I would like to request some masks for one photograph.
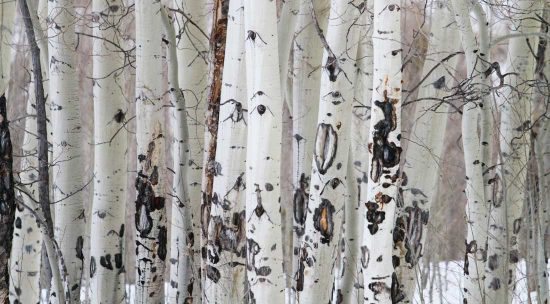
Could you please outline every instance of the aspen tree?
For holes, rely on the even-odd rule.
[[[180,121],[178,129],[179,137],[175,140],[184,140],[185,135],[188,139],[188,147],[180,153],[186,153],[187,160],[180,154],[173,160],[179,159],[186,176],[184,181],[182,174],[177,179],[178,185],[173,185],[180,191],[173,193],[181,199],[185,199],[183,192],[188,191],[189,213],[178,203],[171,213],[171,254],[170,258],[171,276],[170,281],[178,282],[178,291],[192,297],[195,303],[200,300],[201,294],[201,280],[199,276],[201,261],[200,247],[201,225],[200,221],[202,166],[205,129],[204,119],[205,115],[208,80],[208,62],[207,57],[209,46],[208,41],[209,37],[206,33],[208,16],[212,14],[208,10],[207,1],[191,0],[174,0],[175,18],[174,26],[177,40],[178,84],[184,96],[185,104],[178,106],[178,121],[186,115],[187,130],[183,130],[184,126]],[[189,260],[186,265],[179,265],[186,255]],[[173,298],[173,287],[169,296]]]
[[[344,206],[349,200],[346,188],[347,166],[349,151],[349,134],[353,100],[354,96],[353,83],[355,76],[354,62],[356,58],[359,32],[354,23],[359,17],[362,1],[343,2],[339,1],[331,1],[327,32],[327,36],[323,38],[324,51],[322,62],[321,83],[320,87],[318,121],[314,146],[309,197],[305,214],[305,229],[299,254],[299,267],[296,279],[297,301],[301,303],[313,303],[323,301],[330,298],[335,287],[329,288],[333,281],[338,263],[335,258],[339,249],[340,234],[344,216]]]
[[[52,116],[53,136],[52,140],[53,148],[52,170],[53,194],[55,213],[55,238],[60,247],[67,269],[68,281],[71,291],[71,303],[80,301],[81,278],[84,265],[84,226],[86,222],[83,202],[82,190],[86,182],[83,174],[84,170],[80,115],[80,105],[78,97],[78,78],[76,72],[76,62],[75,5],[73,0],[55,0],[48,2],[48,17],[49,77],[50,107]],[[54,288],[51,293],[50,301],[56,302],[61,291]]]
[[[404,296],[403,303],[412,303],[415,289],[418,284],[417,277],[419,262],[424,250],[424,246],[428,230],[428,222],[430,215],[430,209],[437,193],[437,186],[440,175],[440,165],[449,109],[448,104],[436,100],[441,100],[448,94],[447,89],[453,86],[455,69],[458,57],[455,52],[459,47],[459,41],[456,37],[458,32],[452,21],[451,12],[444,1],[432,1],[431,6],[432,28],[429,40],[429,45],[423,71],[423,80],[418,93],[418,101],[415,108],[413,129],[409,136],[410,142],[405,159],[404,171],[407,181],[403,181],[403,205],[399,207],[394,236],[395,255],[399,258],[398,279],[403,286]]]
[[[208,232],[208,240],[205,291],[205,303],[237,303],[242,302],[246,295],[246,239],[245,192],[246,182],[245,169],[248,114],[246,87],[246,78],[241,76],[246,74],[244,29],[243,0],[233,0],[229,2],[228,15],[227,36],[224,71],[222,81],[216,155],[216,173],[214,178],[212,204]]]
[[[165,143],[164,115],[164,107],[162,102],[163,88],[162,81],[163,77],[161,35],[162,31],[161,2],[137,1],[135,9],[136,13],[136,118],[137,155],[138,161],[138,172],[135,185],[137,192],[135,220],[136,234],[136,303],[162,303],[164,299],[164,280],[165,264],[167,253],[167,239],[165,193],[164,185],[165,181],[164,147]]]
[[[281,95],[278,47],[276,2],[267,0],[244,0],[244,12],[245,34],[240,38],[245,40],[248,117],[247,151],[246,160],[246,234],[247,280],[247,297],[249,302],[264,303],[284,303],[285,280],[282,267],[283,259],[283,251],[281,229],[280,198],[280,172],[282,129],[282,113],[283,101]]]
[[[126,164],[127,142],[127,132],[125,128],[127,107],[123,94],[122,68],[124,64],[124,53],[118,48],[122,43],[117,25],[125,12],[123,2],[119,0],[108,2],[101,0],[94,0],[93,4],[94,32],[93,46],[94,144],[94,192],[91,215],[90,256],[89,264],[90,286],[90,303],[122,303],[125,297],[125,270],[124,266],[126,229],[125,224],[127,169]]]
[[[366,208],[366,219],[363,231],[363,244],[361,248],[361,261],[364,279],[364,303],[387,303],[398,302],[403,298],[402,294],[393,292],[395,284],[399,284],[392,263],[392,235],[397,202],[399,175],[398,170],[401,152],[400,142],[401,124],[401,46],[401,32],[400,28],[401,14],[400,3],[375,0],[374,5],[373,53],[374,57],[373,66],[373,86],[369,144],[369,167],[367,196],[364,201]]]

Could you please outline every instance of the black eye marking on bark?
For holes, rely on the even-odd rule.
[[[309,188],[309,184],[307,178],[303,172],[300,177],[300,186],[295,191],[293,199],[293,208],[294,218],[295,222],[302,226],[296,228],[295,226],[296,232],[299,236],[303,235],[304,231],[303,226],[305,223],[307,214],[306,210],[307,210],[308,199],[309,195],[307,191]]]
[[[22,221],[20,217],[17,217],[15,221],[15,228],[17,229],[21,229],[22,227]]]
[[[167,228],[164,226],[160,226],[159,229],[158,236],[157,241],[158,239],[158,244],[157,253],[159,258],[163,261],[166,259],[167,253]]]
[[[247,269],[251,271],[252,270],[256,268],[255,263],[256,255],[260,252],[261,248],[260,249],[259,244],[249,237],[247,240]]]
[[[90,261],[90,278],[94,278],[93,277],[96,271],[96,264],[95,257],[93,256],[91,256]]]
[[[333,127],[329,124],[322,123],[318,125],[316,136],[314,155],[316,165],[317,169],[320,174],[324,175],[332,165],[336,155],[337,149],[338,137],[336,132]]]
[[[496,278],[493,278],[489,285],[489,289],[497,290],[501,288],[501,286],[500,279],[495,277]]]
[[[201,228],[203,235],[207,236],[208,232],[208,228],[211,218],[210,220],[211,214],[211,204],[202,204],[201,207]],[[204,192],[203,195],[205,195]]]
[[[328,56],[324,67],[327,71],[329,76],[329,80],[332,82],[335,82],[339,74],[343,71],[340,66],[337,58],[333,56]]]
[[[304,281],[305,261],[306,256],[307,258],[307,252],[304,247],[301,251],[299,262],[298,269],[296,273],[296,290],[299,291],[303,291]]]
[[[368,201],[366,204],[367,211],[367,215],[366,217],[368,222],[369,222],[368,226],[369,232],[373,235],[377,232],[379,228],[378,225],[382,223],[385,219],[385,212],[383,211],[378,211],[379,207],[378,203]]]
[[[497,269],[499,265],[499,258],[497,254],[495,254],[488,257],[488,264],[487,262],[488,268],[492,271],[493,271]]]
[[[246,118],[245,120],[244,112],[248,112],[248,110],[247,109],[243,109],[242,104],[234,99],[230,99],[220,104],[220,106],[226,104],[230,102],[234,105],[234,109],[233,110],[229,116],[222,121],[224,122],[230,120],[234,123],[238,122],[243,121],[245,125],[247,125]]]
[[[361,253],[361,264],[363,268],[367,268],[368,265],[370,260],[370,252],[367,247],[368,246],[362,246],[360,247]]]
[[[270,112],[272,116],[274,116],[273,112],[270,109],[270,108],[262,104],[260,104],[253,108],[254,109],[250,112],[253,113],[256,109],[258,113],[261,116],[267,112],[265,111],[269,111]]]
[[[215,283],[219,283],[218,282],[221,276],[220,271],[216,268],[210,265],[207,265],[207,270],[206,268],[207,276],[208,278]]]
[[[395,10],[400,11],[400,6],[396,4],[391,4],[387,6],[387,7],[389,11],[393,11]]]
[[[257,204],[253,212],[258,218],[260,218],[265,214],[268,220],[272,223],[273,223],[269,216],[266,212],[263,206],[261,194],[262,190],[261,190],[259,185],[257,184],[253,184],[255,185],[256,199]],[[251,215],[248,220],[249,222],[252,216],[252,215]]]
[[[121,253],[118,253],[114,255],[115,265],[115,266],[117,269],[121,269],[123,266],[123,257]]]
[[[338,105],[343,103],[347,100],[345,100],[340,92],[341,91],[332,91],[323,96],[323,100],[329,98],[330,102],[334,105]]]
[[[520,232],[521,228],[521,222],[522,222],[521,218],[517,218],[519,219],[515,219],[513,223],[513,232],[514,234],[518,234]]]
[[[247,36],[246,40],[251,40],[255,45],[257,37],[264,45],[268,45],[267,44],[262,38],[257,31],[247,30]]]
[[[113,118],[114,121],[118,123],[122,123],[124,122],[125,116],[126,113],[121,110],[123,109],[118,109]]]
[[[401,285],[398,281],[397,275],[394,271],[392,274],[391,293],[392,304],[393,303],[398,303],[405,299],[405,294],[403,290],[403,285]]]
[[[396,99],[389,99],[387,96],[387,91],[384,91],[385,102],[375,101],[375,105],[383,111],[384,119],[379,120],[374,126],[373,137],[373,143],[369,143],[369,149],[372,154],[371,174],[371,178],[374,182],[378,182],[384,168],[391,168],[399,164],[400,160],[400,156],[402,149],[393,142],[389,142],[388,137],[391,131],[396,130],[397,118],[395,104],[400,101]]]
[[[84,240],[82,236],[78,236],[76,242],[76,248],[75,246],[76,252],[76,257],[82,261],[84,260],[84,256],[83,251]]]
[[[384,282],[373,282],[368,285],[368,288],[373,292],[375,301],[379,301],[378,296],[384,293],[390,293],[391,296],[391,288]]]
[[[111,260],[111,255],[109,254],[104,255],[106,256],[101,256],[100,259],[100,265],[105,268],[109,270],[113,270],[113,268]]]
[[[331,202],[328,200],[323,198],[321,204],[314,211],[313,219],[314,223],[314,228],[321,233],[321,243],[325,244],[329,244],[332,239],[334,227],[333,216],[335,209]]]
[[[445,84],[446,80],[445,76],[442,76],[434,82],[432,84],[435,89],[438,90],[442,89],[446,87]]]

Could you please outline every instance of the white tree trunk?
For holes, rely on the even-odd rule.
[[[191,280],[194,276],[192,272],[193,253],[191,239],[193,232],[191,222],[191,208],[189,198],[188,172],[189,150],[189,135],[188,131],[186,102],[183,93],[179,87],[177,44],[175,30],[165,10],[162,10],[162,20],[166,34],[167,48],[168,82],[171,106],[170,111],[170,123],[173,131],[172,148],[173,163],[172,168],[174,174],[172,184],[172,204],[170,250],[170,275],[168,288],[167,301],[172,301],[176,303],[191,301],[193,296],[186,287],[194,285]]]
[[[14,21],[16,13],[16,1],[10,1],[0,3],[0,76],[0,95],[3,95],[7,89],[10,76],[10,70],[12,50],[12,39],[14,28]]]
[[[514,72],[504,79],[506,86],[501,92],[503,100],[501,106],[500,145],[502,165],[499,169],[499,175],[502,180],[503,200],[506,210],[506,226],[508,248],[507,253],[508,265],[507,272],[511,277],[506,281],[502,282],[501,287],[507,289],[508,300],[510,302],[515,290],[515,271],[520,258],[519,238],[521,234],[522,224],[525,220],[523,216],[523,208],[526,191],[527,163],[529,156],[531,144],[530,140],[531,112],[532,87],[527,83],[534,78],[535,60],[529,49],[530,43],[538,46],[538,37],[529,37],[529,44],[522,38],[516,38],[509,41],[508,54],[506,65],[507,70],[502,73]],[[542,15],[543,2],[538,0],[519,0],[512,9],[513,16],[517,16],[514,20],[513,28],[516,33],[526,33],[540,31],[540,21],[535,17]]]
[[[330,11],[324,51],[322,65],[318,121],[313,156],[309,198],[305,214],[305,232],[299,254],[300,263],[297,275],[297,302],[302,303],[314,303],[330,299],[333,293],[339,294],[338,298],[342,297],[341,292],[329,287],[335,277],[338,262],[335,258],[340,248],[339,244],[344,216],[344,204],[350,200],[346,189],[347,167],[349,152],[349,135],[352,106],[354,95],[353,85],[356,70],[354,66],[358,42],[358,28],[352,25],[357,19],[360,12],[357,6],[359,2],[332,1]]]
[[[421,270],[418,266],[423,253],[428,229],[428,222],[431,206],[436,197],[440,173],[440,165],[448,116],[449,107],[447,103],[439,101],[448,94],[448,88],[454,85],[454,73],[458,57],[453,54],[459,47],[458,32],[456,26],[450,25],[452,18],[451,12],[443,1],[433,1],[431,9],[432,29],[425,63],[422,75],[424,80],[420,88],[414,114],[414,127],[409,136],[410,143],[407,151],[404,168],[408,180],[403,182],[403,204],[399,209],[394,236],[395,255],[399,258],[398,278],[404,289],[404,303],[412,303],[417,283],[417,275]]]
[[[248,125],[246,167],[246,217],[248,301],[252,303],[284,303],[285,278],[282,270],[283,252],[281,229],[280,190],[280,172],[282,129],[282,111],[283,103],[281,95],[278,50],[276,2],[271,1],[244,0],[245,35],[241,38],[245,40],[248,111]]]
[[[176,19],[174,26],[176,31],[177,43],[178,74],[179,86],[183,93],[186,102],[180,109],[185,109],[185,114],[187,118],[188,149],[183,150],[187,155],[188,160],[182,165],[186,167],[187,173],[184,181],[188,189],[188,195],[190,214],[186,214],[185,207],[173,208],[171,220],[171,238],[172,248],[176,246],[177,250],[171,249],[171,280],[177,274],[180,279],[178,286],[180,293],[185,291],[185,297],[192,297],[194,303],[200,303],[201,293],[201,280],[199,276],[201,261],[200,247],[201,225],[200,211],[203,149],[205,127],[204,122],[208,81],[208,70],[207,57],[209,46],[207,33],[207,18],[211,15],[207,1],[193,0],[174,0],[175,8],[181,11],[175,13]],[[183,255],[188,255],[189,260],[186,266],[179,264]],[[181,123],[179,129],[181,138],[186,135]],[[179,191],[185,191],[182,184],[178,184]],[[183,112],[179,110],[178,119],[182,119]],[[187,245],[180,240],[187,240]],[[186,217],[190,215],[190,222]],[[186,278],[182,282],[181,278]]]
[[[342,292],[345,303],[363,303],[363,275],[360,260],[364,221],[363,215],[366,211],[363,200],[367,195],[369,160],[368,144],[370,123],[373,77],[373,71],[372,16],[373,1],[368,1],[366,10],[361,17],[360,24],[365,24],[365,28],[361,29],[357,54],[357,79],[354,85],[354,95],[352,115],[351,120],[350,155],[348,162],[348,171],[347,184],[350,202],[345,206],[345,215],[344,232],[345,242],[343,262],[343,277],[341,281]]]
[[[208,244],[206,262],[206,279],[204,287],[206,303],[240,303],[246,296],[246,233],[245,228],[247,224],[245,214],[245,169],[247,137],[247,118],[246,78],[241,76],[246,74],[244,29],[243,0],[231,0],[229,6],[224,71],[222,81],[221,99],[219,115],[218,134],[216,160],[216,174],[214,178],[212,203],[208,231]]]
[[[136,125],[138,168],[138,175],[136,181],[137,194],[135,219],[136,231],[136,257],[137,261],[136,284],[136,303],[164,303],[164,281],[165,263],[167,252],[167,238],[165,196],[165,170],[164,155],[165,151],[164,108],[162,100],[163,92],[162,48],[160,35],[162,31],[160,2],[137,1],[135,9],[136,13],[136,112]]]
[[[119,0],[108,2],[101,0],[93,0],[93,16],[95,17],[93,47],[94,143],[94,192],[91,216],[90,251],[89,271],[90,279],[90,303],[123,303],[125,296],[125,271],[124,267],[125,247],[125,226],[127,167],[126,162],[127,143],[126,118],[127,107],[123,92],[122,68],[124,64],[124,54],[109,42],[122,46],[122,40],[118,32],[117,26],[125,13],[123,2]]]
[[[309,188],[313,151],[320,94],[320,81],[322,69],[318,67],[322,60],[323,50],[320,38],[313,23],[310,0],[300,0],[299,5],[299,10],[296,27],[293,33],[294,37],[292,53],[292,96],[288,100],[292,100],[293,134],[292,144],[293,148],[292,183],[294,188],[292,216],[293,220],[292,235],[292,271],[290,276],[292,280],[289,302],[294,303],[296,299],[296,276],[299,269],[299,251],[304,233],[307,204],[309,197]],[[326,30],[328,7],[328,1],[314,1],[314,8],[321,28]]]
[[[39,287],[42,250],[42,235],[38,226],[36,217],[28,209],[17,206],[11,257],[10,261],[11,265],[10,303],[39,303],[40,297],[40,285]],[[38,186],[37,182],[38,174],[37,168],[38,168],[37,152],[38,142],[37,137],[35,102],[34,85],[31,81],[29,85],[26,115],[33,115],[26,118],[25,123],[25,132],[22,147],[21,173],[19,174],[21,183],[26,185],[32,198],[24,194],[20,195],[24,204],[36,211],[41,207],[37,204],[38,196]]]
[[[55,210],[55,238],[60,247],[67,269],[69,287],[71,291],[71,302],[80,302],[80,294],[82,270],[84,265],[84,228],[86,223],[83,204],[82,189],[85,185],[84,168],[80,115],[80,105],[78,97],[78,78],[76,72],[76,36],[74,28],[75,22],[75,10],[74,1],[68,0],[48,1],[48,13],[49,19],[48,32],[49,42],[50,96],[49,94],[53,126],[53,157],[52,161],[53,169],[53,194]],[[56,302],[59,291],[54,288],[51,293],[50,302]]]
[[[364,303],[387,303],[398,302],[402,295],[394,293],[394,285],[398,284],[392,261],[392,257],[394,220],[396,211],[399,180],[399,166],[401,150],[400,138],[401,128],[401,90],[402,86],[401,59],[401,32],[400,28],[401,16],[400,1],[390,3],[380,0],[374,0],[374,18],[373,41],[374,56],[373,69],[373,87],[369,146],[369,164],[367,196],[363,201],[366,207],[366,219],[363,235],[361,263],[363,268],[364,284]]]

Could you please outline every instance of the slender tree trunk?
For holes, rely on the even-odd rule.
[[[70,299],[70,293],[67,275],[67,269],[59,245],[56,241],[54,235],[54,225],[51,214],[50,207],[50,190],[49,166],[48,159],[49,155],[48,146],[48,131],[46,103],[46,98],[44,93],[43,78],[43,74],[41,64],[41,51],[38,46],[35,31],[38,31],[38,26],[33,25],[31,14],[26,0],[20,0],[19,5],[25,26],[27,39],[31,47],[31,54],[34,85],[34,92],[36,99],[36,118],[38,145],[37,157],[38,161],[38,196],[44,224],[40,226],[52,274],[53,289],[61,292],[56,293],[57,303],[69,303]],[[50,298],[50,301],[55,301],[55,299]]]
[[[208,80],[208,70],[207,57],[209,46],[209,38],[205,31],[207,27],[207,20],[211,12],[207,12],[206,1],[192,0],[174,0],[177,11],[174,27],[176,31],[177,43],[178,74],[179,86],[183,93],[186,103],[180,107],[184,112],[180,111],[178,117],[186,115],[187,131],[183,130],[184,124],[180,124],[179,131],[182,137],[187,133],[189,149],[182,150],[187,154],[188,161],[184,163],[187,173],[184,181],[188,189],[188,194],[190,214],[186,216],[183,208],[173,209],[171,221],[172,227],[172,246],[177,246],[178,250],[172,250],[171,261],[180,260],[185,251],[189,252],[188,257],[189,261],[187,266],[179,265],[179,262],[171,265],[172,277],[177,273],[180,278],[187,277],[186,281],[178,283],[184,285],[177,287],[193,298],[193,303],[200,303],[202,293],[200,273],[201,257],[200,249],[201,223],[201,183],[203,172],[202,162],[203,158],[205,130],[204,119],[205,115]],[[179,191],[185,191],[182,184],[178,184]],[[187,246],[178,240],[187,240]]]
[[[404,303],[412,303],[414,298],[419,262],[423,254],[428,229],[427,225],[432,204],[436,197],[440,173],[440,165],[447,122],[449,106],[445,102],[421,101],[416,104],[414,115],[414,127],[409,136],[410,143],[407,151],[404,171],[407,177],[407,182],[403,181],[403,204],[399,209],[394,236],[395,255],[399,258],[398,278],[404,289]],[[452,19],[451,12],[443,1],[433,1],[431,11],[432,27],[426,61],[423,72],[424,81],[418,93],[418,99],[428,98],[432,100],[441,99],[447,95],[448,88],[453,86],[453,74],[446,71],[454,71],[458,58],[454,52],[459,46],[459,42],[456,38],[458,32],[455,26],[449,24]]]
[[[94,141],[95,156],[94,167],[94,192],[92,209],[89,271],[90,279],[90,303],[123,303],[125,296],[125,271],[124,267],[125,247],[125,224],[127,168],[126,163],[127,141],[127,132],[125,128],[127,107],[122,90],[123,85],[122,70],[124,63],[124,54],[109,42],[122,45],[121,38],[116,27],[124,13],[123,4],[120,0],[108,2],[101,0],[94,0],[93,5],[93,14],[95,18],[93,47]]]
[[[217,0],[214,2],[213,17],[213,23],[210,35],[209,88],[205,121],[206,126],[204,144],[205,149],[203,160],[203,175],[201,187],[202,194],[201,201],[201,252],[207,252],[208,248],[208,230],[210,222],[213,194],[214,176],[218,174],[219,168],[216,158],[217,140],[221,92],[222,86],[222,74],[224,65],[227,27],[228,0]],[[206,258],[201,259],[201,280],[202,286],[205,286],[209,270],[206,264]],[[206,291],[203,287],[203,302],[205,301]]]
[[[483,177],[483,157],[480,137],[477,130],[478,126],[478,118],[481,113],[477,88],[474,83],[479,81],[479,74],[486,71],[479,65],[479,48],[476,44],[469,16],[469,7],[467,2],[452,0],[456,23],[460,31],[463,48],[466,56],[467,72],[467,80],[474,84],[469,88],[473,97],[465,96],[465,104],[463,108],[462,125],[462,136],[464,151],[464,158],[466,173],[466,192],[467,202],[466,209],[467,229],[463,284],[464,296],[463,303],[484,303],[484,266],[486,254],[487,232],[487,212],[488,206],[485,205],[485,199]]]
[[[166,34],[168,74],[171,107],[170,116],[170,121],[173,132],[172,151],[173,162],[172,169],[174,173],[172,187],[172,205],[170,251],[170,278],[167,299],[176,303],[193,301],[192,294],[187,288],[193,285],[192,278],[194,278],[192,264],[193,260],[192,239],[193,232],[191,224],[191,208],[189,198],[188,174],[189,146],[189,136],[187,122],[187,112],[185,99],[183,93],[179,87],[177,48],[177,42],[174,28],[165,10],[162,10],[162,19]]]
[[[208,229],[208,244],[206,261],[205,302],[210,303],[237,303],[242,302],[246,295],[246,240],[245,191],[246,179],[245,172],[247,129],[247,113],[246,80],[243,76],[246,72],[244,53],[245,42],[244,37],[243,1],[233,0],[229,4],[228,14],[227,45],[225,53],[225,60],[219,117],[217,150],[215,167],[217,168],[214,180],[211,213]]]
[[[354,61],[357,53],[358,37],[358,28],[351,25],[357,20],[360,13],[357,2],[332,1],[330,11],[326,38],[323,42],[325,47],[322,63],[318,121],[313,154],[311,181],[307,206],[305,213],[305,232],[299,254],[300,258],[297,279],[297,299],[299,303],[312,303],[329,300],[334,292],[338,299],[342,297],[340,290],[335,290],[336,286],[329,288],[337,272],[338,264],[336,259],[344,216],[344,206],[349,200],[346,188],[347,164],[349,153],[349,137],[350,123],[354,93],[353,86],[355,75]]]
[[[373,67],[373,88],[369,146],[369,165],[367,197],[364,201],[366,208],[366,220],[363,232],[363,238],[361,262],[363,267],[364,285],[364,303],[391,303],[399,302],[403,297],[402,293],[397,293],[396,286],[398,286],[397,277],[392,264],[392,235],[396,210],[399,180],[401,117],[401,90],[402,86],[401,59],[401,32],[400,28],[401,16],[400,2],[390,2],[374,0],[374,18],[373,41],[374,56]]]
[[[136,76],[136,109],[137,125],[136,129],[137,143],[138,173],[136,184],[137,195],[135,220],[136,230],[136,254],[137,258],[136,289],[136,303],[164,303],[164,281],[165,263],[167,252],[167,239],[165,193],[165,170],[164,155],[165,151],[164,108],[162,100],[163,90],[162,51],[160,31],[162,33],[161,14],[161,2],[137,1],[136,6],[136,63],[137,67]]]
[[[0,292],[0,303],[7,303],[9,299],[10,273],[10,257],[13,234],[13,227],[16,209],[14,196],[12,166],[12,150],[6,110],[6,106],[7,100],[6,93],[10,72],[11,57],[12,53],[10,45],[12,44],[13,23],[16,7],[15,2],[0,4],[0,111],[0,154],[2,161],[0,161],[1,177],[3,181],[5,177],[7,182],[0,187]],[[4,145],[3,140],[8,140]]]
[[[361,31],[357,54],[357,79],[354,86],[353,113],[351,119],[350,156],[348,162],[348,171],[347,184],[350,200],[345,207],[345,215],[344,234],[345,238],[344,257],[346,262],[342,282],[343,295],[345,303],[363,303],[363,275],[360,260],[364,221],[363,215],[366,211],[363,199],[367,196],[369,161],[369,152],[368,145],[371,111],[373,77],[373,54],[372,33],[373,1],[368,1],[366,10],[361,17],[360,24],[365,24],[365,30]]]
[[[292,216],[293,220],[292,235],[292,278],[290,302],[295,304],[296,298],[296,281],[300,267],[299,259],[301,242],[304,234],[307,205],[311,175],[311,169],[318,111],[320,94],[320,81],[322,69],[318,67],[322,60],[323,51],[321,41],[314,22],[319,22],[320,27],[325,31],[329,2],[324,0],[313,2],[317,20],[312,19],[311,0],[300,0],[299,12],[294,37],[292,53],[292,96],[288,100],[292,100],[293,134],[292,148],[293,152],[292,182],[294,187]]]
[[[532,87],[526,83],[534,78],[535,66],[535,60],[530,50],[530,44],[538,45],[538,37],[529,37],[528,42],[523,38],[517,38],[509,41],[507,64],[504,73],[514,72],[504,79],[506,86],[501,92],[504,102],[500,105],[501,109],[500,142],[501,158],[502,165],[499,169],[499,174],[502,180],[503,198],[506,209],[507,254],[508,264],[507,272],[510,276],[507,281],[503,282],[502,288],[507,288],[508,301],[510,302],[515,289],[515,271],[520,258],[519,240],[524,219],[522,215],[526,191],[527,164],[530,148],[531,109],[530,102],[532,98]],[[517,2],[512,11],[517,23],[514,29],[519,33],[524,33],[540,31],[540,21],[535,17],[542,14],[542,1],[534,0],[522,0]]]
[[[80,294],[82,270],[84,265],[84,233],[85,217],[82,193],[82,189],[86,182],[83,174],[84,168],[80,116],[80,106],[78,98],[78,78],[76,72],[76,35],[74,30],[75,18],[75,11],[74,0],[56,0],[48,2],[49,22],[48,31],[49,41],[50,93],[53,128],[53,196],[55,203],[55,238],[61,249],[67,267],[68,281],[71,291],[71,302],[80,302]],[[51,294],[51,301],[57,302],[57,295],[61,291],[54,289]]]
[[[283,103],[281,94],[279,68],[276,3],[271,1],[244,0],[244,9],[245,35],[241,38],[245,40],[248,111],[248,123],[246,169],[246,216],[248,303],[284,303],[285,279],[282,266],[283,258],[280,205],[280,171],[282,132],[282,113]]]

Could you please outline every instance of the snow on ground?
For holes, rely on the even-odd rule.
[[[425,283],[425,287],[422,293],[422,300],[419,290],[416,290],[414,304],[462,304],[462,288],[461,281],[463,273],[463,261],[448,261],[441,262],[437,265],[432,264],[429,271],[430,275]],[[529,303],[527,289],[526,268],[526,264],[523,259],[518,266],[517,276],[519,279],[513,298],[513,304],[520,304]],[[126,285],[127,301],[128,304],[135,303],[135,285]],[[46,290],[42,290],[42,303],[48,303]],[[530,296],[531,303],[536,303],[536,293],[532,292]],[[81,295],[81,299],[85,300],[86,296],[83,290]],[[164,291],[167,291],[167,284]]]

